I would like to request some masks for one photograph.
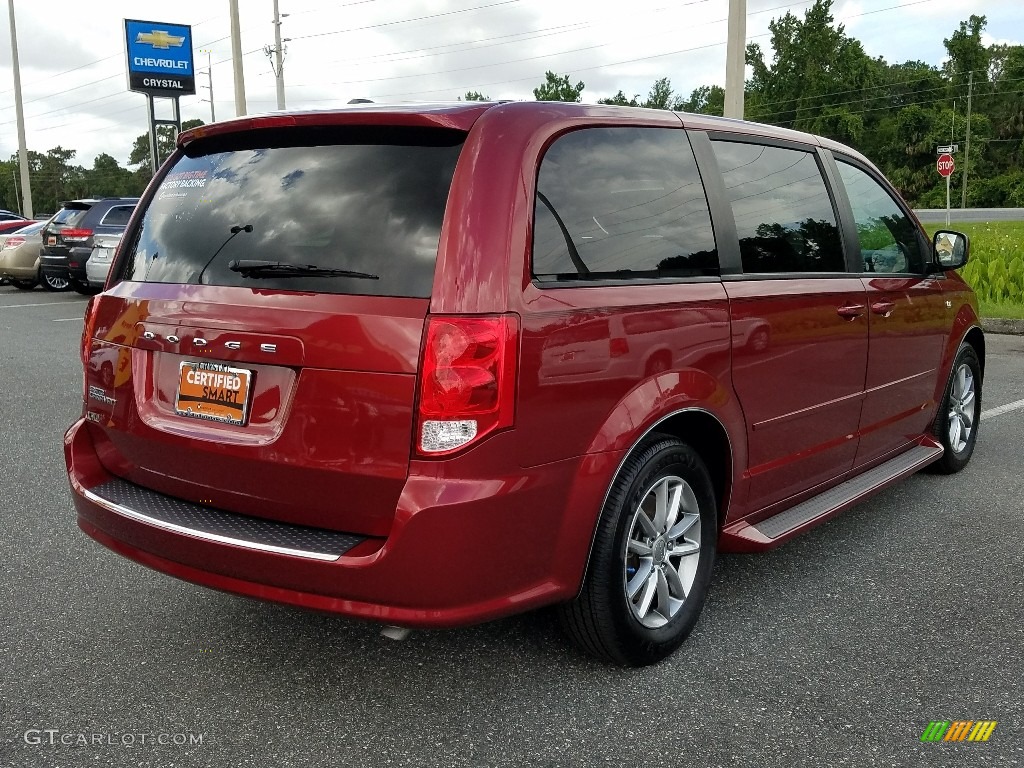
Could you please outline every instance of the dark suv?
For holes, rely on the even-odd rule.
[[[42,279],[67,280],[72,288],[83,295],[97,293],[103,286],[90,284],[86,272],[86,263],[92,250],[95,235],[104,234],[116,235],[123,232],[138,202],[138,198],[105,198],[101,199],[86,199],[64,202],[61,208],[49,221],[43,231],[43,246],[41,251],[40,270]]]
[[[568,634],[586,651],[620,664],[650,664],[678,647],[700,615],[717,551],[759,551],[777,546],[923,467],[951,474],[968,465],[980,423],[985,344],[974,294],[957,272],[969,255],[964,235],[940,231],[931,241],[904,202],[865,156],[831,140],[768,126],[665,111],[540,102],[534,103],[380,106],[237,119],[183,133],[122,239],[104,292],[91,301],[83,331],[83,414],[65,435],[65,454],[81,529],[110,549],[163,572],[220,590],[402,626],[454,627],[557,603]],[[932,557],[947,558],[949,546],[940,541]]]

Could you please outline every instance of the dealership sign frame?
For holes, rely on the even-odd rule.
[[[195,69],[191,25],[131,19],[124,19],[129,90],[157,97],[176,97],[195,94]]]

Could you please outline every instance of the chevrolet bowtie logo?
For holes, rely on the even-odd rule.
[[[136,43],[144,43],[152,45],[153,48],[167,50],[172,46],[180,47],[184,44],[185,36],[175,36],[170,34],[164,30],[153,30],[148,33],[138,33]]]

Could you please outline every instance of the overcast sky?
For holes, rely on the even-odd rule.
[[[727,0],[339,0],[279,0],[287,49],[285,76],[288,108],[331,108],[359,96],[381,101],[452,100],[472,89],[500,99],[529,99],[548,69],[585,81],[584,101],[592,102],[622,89],[627,95],[646,94],[655,78],[669,76],[676,91],[686,95],[699,84],[724,84]],[[192,25],[197,70],[205,70],[209,49],[217,119],[234,117],[228,0],[176,0],[172,3],[143,0],[14,0],[29,149],[43,152],[58,145],[77,150],[76,163],[87,166],[103,151],[125,164],[134,138],[147,130],[145,96],[127,91],[123,34],[124,17]],[[871,54],[893,62],[921,60],[938,66],[946,54],[942,43],[972,11],[988,15],[987,41],[1024,43],[1024,4],[1017,0],[988,0],[983,7],[956,0],[836,0],[834,14]],[[254,113],[276,109],[274,77],[263,47],[273,42],[272,0],[240,0],[244,72],[248,111]],[[0,31],[0,157],[7,158],[18,151],[8,15],[4,7]],[[811,2],[785,3],[781,0],[748,0],[747,39],[768,48],[768,22],[789,10],[801,17]],[[182,119],[211,119],[206,74],[197,74],[197,95],[181,99]]]

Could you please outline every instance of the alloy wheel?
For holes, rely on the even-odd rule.
[[[965,363],[961,363],[955,374],[949,399],[948,432],[950,446],[955,453],[961,453],[967,447],[976,420],[976,397],[974,375],[970,367]]]
[[[699,504],[691,486],[679,476],[661,477],[644,495],[633,516],[626,542],[624,577],[625,594],[634,618],[647,628],[658,628],[668,623],[680,610],[692,588],[700,559],[701,535]]]

